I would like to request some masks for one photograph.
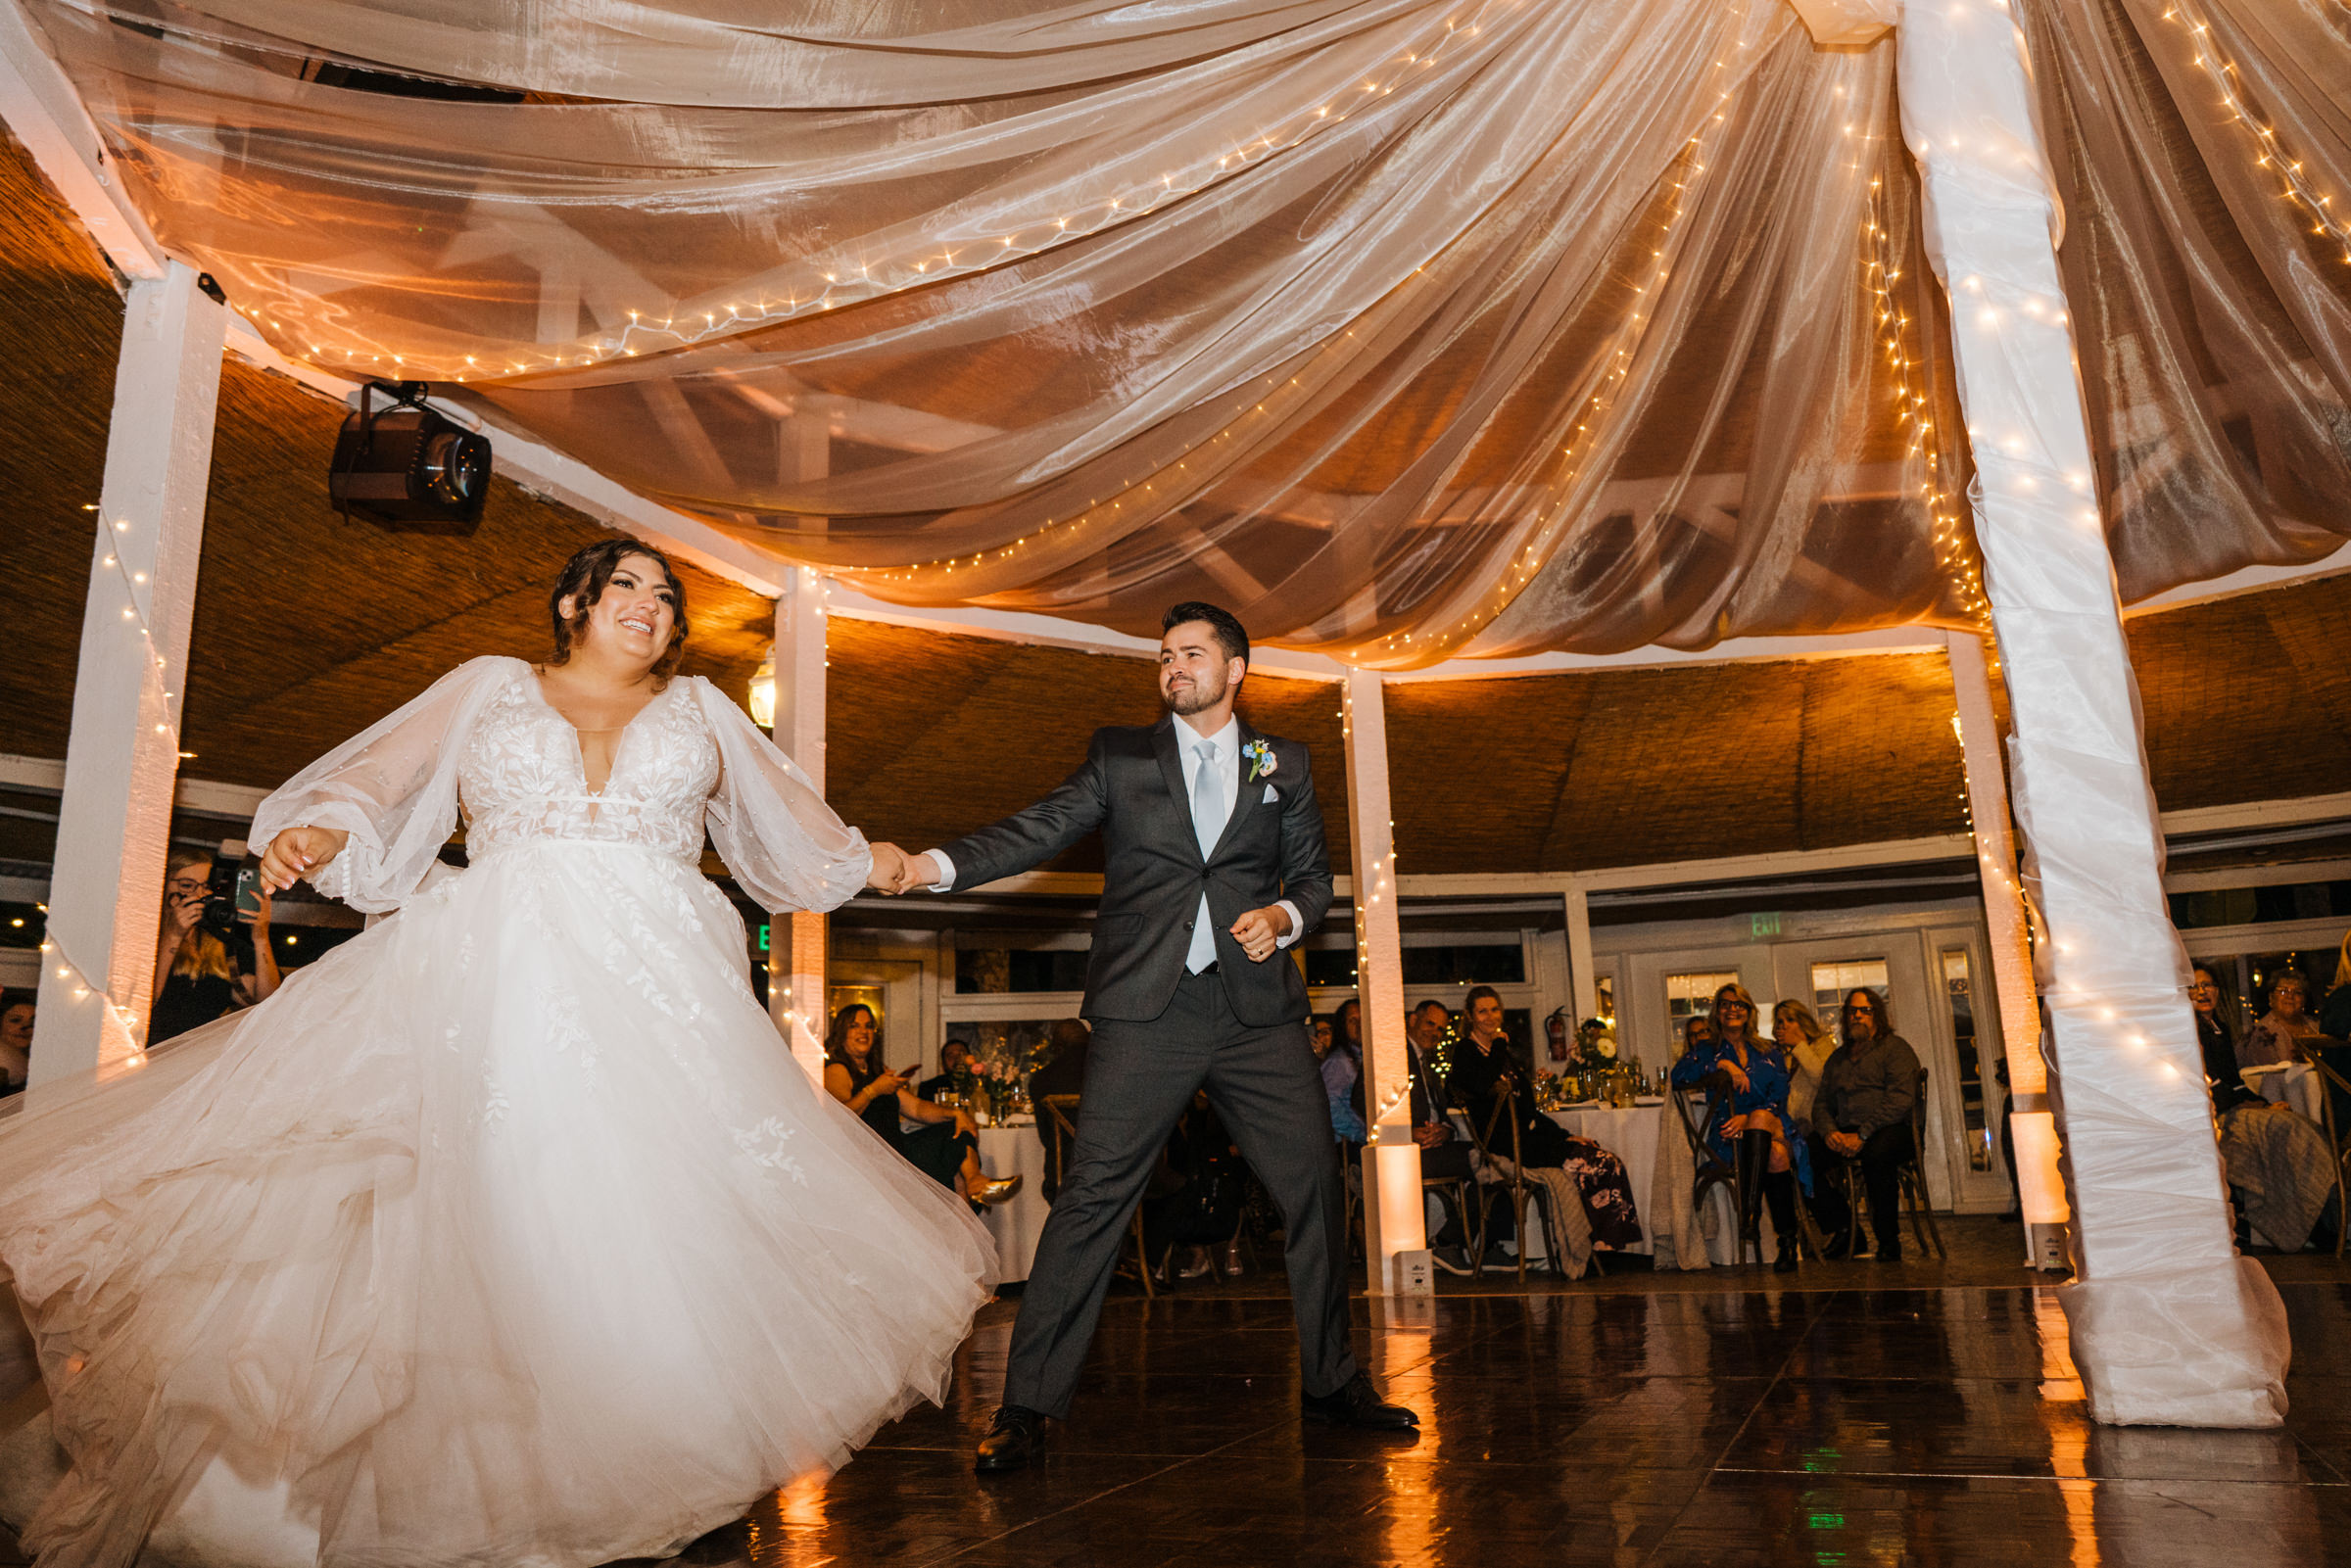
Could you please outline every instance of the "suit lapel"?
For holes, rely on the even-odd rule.
[[[1249,780],[1250,767],[1246,749],[1261,737],[1245,721],[1239,721],[1239,737],[1242,754],[1236,761],[1239,784],[1234,805],[1214,851],[1209,858],[1211,862],[1228,846],[1247,816],[1262,802],[1265,791],[1265,781],[1261,780],[1253,784]]]
[[[1183,828],[1182,840],[1198,854],[1197,836],[1192,828],[1189,787],[1184,778],[1175,728],[1177,721],[1172,714],[1164,718],[1153,734],[1153,745]]]

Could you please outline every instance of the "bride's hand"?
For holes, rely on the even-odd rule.
[[[275,836],[262,858],[260,879],[264,888],[272,893],[289,889],[297,879],[313,876],[340,853],[349,839],[346,832],[318,827],[298,827],[285,830]]]
[[[873,859],[866,886],[887,893],[899,892],[907,857],[895,844],[885,841],[871,843]]]

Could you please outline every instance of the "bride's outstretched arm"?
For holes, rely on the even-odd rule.
[[[887,871],[895,846],[883,853],[870,846],[862,833],[840,821],[801,770],[731,701],[705,680],[691,678],[706,720],[721,748],[722,781],[707,810],[709,832],[718,852],[745,893],[769,912],[832,910],[868,885],[879,855]]]
[[[392,714],[306,769],[265,800],[255,817],[252,839],[266,845],[262,873],[275,891],[306,878],[322,892],[370,913],[394,910],[417,887],[456,824],[456,765],[462,740],[490,697],[515,677],[518,661],[486,657],[462,665]]]

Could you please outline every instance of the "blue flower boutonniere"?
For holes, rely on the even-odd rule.
[[[1277,767],[1276,758],[1269,742],[1262,738],[1250,742],[1242,748],[1242,755],[1251,764],[1246,783],[1256,783],[1273,774]]]

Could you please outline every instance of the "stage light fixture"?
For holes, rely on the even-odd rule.
[[[361,388],[359,407],[346,418],[338,437],[329,477],[330,498],[343,517],[362,517],[391,531],[468,536],[480,522],[492,469],[491,446],[486,438],[456,425],[424,403],[430,387],[421,381],[395,384],[369,383]],[[372,400],[379,392],[392,399],[389,406],[376,411]]]

